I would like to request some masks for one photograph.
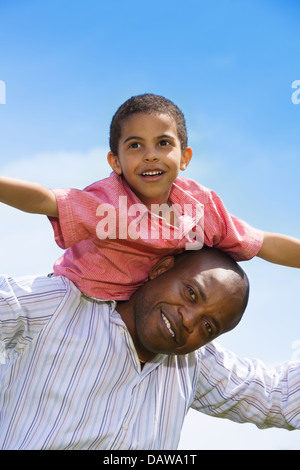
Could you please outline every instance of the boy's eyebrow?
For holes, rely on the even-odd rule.
[[[142,137],[138,136],[130,136],[124,140],[123,143],[125,143],[133,139],[135,140],[139,139],[137,140],[144,140]]]
[[[158,135],[158,139],[165,138],[171,139],[175,139],[176,137],[172,135],[168,134],[164,134],[159,136]]]
[[[139,136],[128,136],[123,142],[124,144],[129,141],[132,140],[146,140],[143,137]],[[176,137],[168,134],[162,134],[164,135],[157,136],[157,140],[158,139],[164,138],[175,139],[175,138]]]

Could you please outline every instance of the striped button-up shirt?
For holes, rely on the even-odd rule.
[[[62,277],[32,277],[13,279],[0,277],[0,449],[176,449],[185,415],[190,407],[209,414],[229,418],[239,422],[251,421],[261,427],[276,426],[291,429],[300,427],[300,365],[295,363],[268,372],[260,363],[242,360],[212,343],[191,354],[179,356],[159,355],[142,368],[130,335],[114,304],[91,300],[83,296],[72,282]]]

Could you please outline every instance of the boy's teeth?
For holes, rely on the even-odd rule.
[[[162,312],[162,317],[170,333],[174,338],[175,336],[175,334],[171,328],[171,325],[169,321],[163,313]]]
[[[162,171],[148,171],[141,174],[144,176],[151,176],[158,175],[162,174]]]

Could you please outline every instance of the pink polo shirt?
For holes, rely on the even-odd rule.
[[[204,245],[213,246],[229,253],[236,260],[247,260],[256,255],[260,249],[264,234],[228,213],[219,197],[213,192],[191,180],[178,177],[173,184],[170,195],[170,200],[177,217],[177,226],[172,226],[163,218],[148,210],[131,190],[123,178],[113,172],[110,176],[89,186],[85,190],[71,189],[54,189],[58,204],[59,218],[50,218],[54,231],[56,243],[66,251],[54,264],[54,274],[66,276],[86,295],[101,299],[127,300],[139,286],[145,282],[151,269],[162,257],[189,249],[198,249]]]

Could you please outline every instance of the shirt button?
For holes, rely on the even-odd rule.
[[[120,334],[124,335],[125,333],[125,332],[124,328],[121,327],[119,328]]]
[[[124,431],[127,431],[129,426],[127,425],[129,424],[123,424],[122,427]]]

